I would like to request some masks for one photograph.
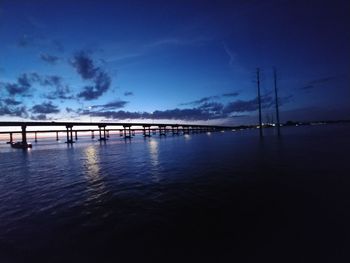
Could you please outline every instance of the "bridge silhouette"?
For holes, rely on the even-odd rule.
[[[56,121],[48,122],[32,122],[11,121],[7,122],[0,122],[0,127],[16,127],[21,129],[19,130],[1,131],[0,134],[9,134],[9,141],[8,143],[19,148],[26,148],[31,147],[31,144],[27,142],[27,133],[35,133],[35,142],[37,142],[37,133],[56,133],[56,140],[59,140],[59,133],[66,132],[66,144],[74,144],[78,139],[78,132],[91,132],[91,137],[94,138],[95,136],[94,132],[98,132],[100,141],[106,141],[109,136],[109,131],[119,131],[119,134],[126,139],[130,139],[134,136],[136,131],[141,131],[144,137],[151,137],[151,131],[156,134],[158,132],[159,136],[165,136],[170,132],[174,135],[207,132],[211,132],[236,129],[238,127],[229,126],[211,125],[189,124],[144,123],[134,123],[112,122],[54,122]],[[62,127],[66,129],[28,130],[27,130],[28,127]],[[16,143],[13,141],[13,135],[17,133],[17,134],[21,134],[21,141]],[[86,127],[88,126],[96,126],[96,129],[72,129],[79,127]],[[75,134],[75,139],[73,136],[73,131]]]

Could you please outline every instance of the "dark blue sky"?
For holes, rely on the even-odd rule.
[[[231,124],[254,123],[257,115],[255,69],[260,66],[263,98],[263,114],[265,121],[273,118],[272,68],[277,67],[282,120],[350,119],[350,52],[349,7],[347,1],[193,1],[97,1],[1,0],[0,5],[0,120],[35,119],[59,120],[74,119],[78,120],[127,119],[161,119],[165,121],[194,121]]]

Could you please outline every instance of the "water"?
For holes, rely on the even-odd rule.
[[[348,262],[348,250],[350,243],[350,181],[349,177],[350,165],[350,125],[323,125],[315,126],[284,128],[282,138],[275,137],[273,130],[267,130],[264,140],[260,141],[256,130],[181,136],[154,137],[145,139],[139,136],[126,141],[115,135],[106,143],[81,138],[73,147],[47,139],[33,145],[33,149],[26,151],[11,148],[3,143],[0,147],[0,262],[121,262],[157,260],[164,262],[204,262],[232,262],[236,259],[240,262],[274,261],[283,262]]]

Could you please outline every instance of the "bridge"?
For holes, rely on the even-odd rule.
[[[106,141],[109,136],[109,131],[119,131],[120,135],[126,139],[130,139],[134,136],[136,131],[141,131],[144,137],[151,137],[151,130],[154,135],[158,132],[159,136],[166,136],[166,134],[170,132],[174,135],[205,132],[210,132],[227,130],[231,130],[237,128],[230,126],[204,125],[194,124],[177,124],[155,123],[133,123],[111,122],[56,122],[54,121],[50,122],[38,121],[32,122],[11,121],[7,122],[0,122],[0,127],[12,128],[14,127],[21,128],[18,130],[0,131],[0,134],[9,134],[9,143],[14,145],[13,134],[17,133],[21,134],[20,148],[27,148],[32,146],[27,141],[27,133],[35,133],[35,142],[37,142],[37,133],[56,133],[56,140],[59,140],[59,133],[66,132],[66,144],[74,144],[78,139],[78,132],[91,132],[91,138],[95,137],[94,132],[98,132],[100,141]],[[28,127],[62,127],[63,129],[31,130],[27,130]],[[86,129],[87,126],[97,128]],[[75,129],[80,127],[85,129]],[[73,131],[75,134],[75,139],[73,136]]]

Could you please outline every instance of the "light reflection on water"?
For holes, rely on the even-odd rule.
[[[159,177],[159,156],[158,141],[154,139],[150,139],[148,143],[149,153],[152,167],[151,171],[152,175],[152,178],[154,182],[158,182],[160,178]]]
[[[102,175],[100,173],[100,158],[97,152],[96,148],[97,147],[92,145],[87,147],[86,147],[84,151],[85,156],[84,165],[85,171],[86,169],[85,178],[86,178],[88,183],[87,188],[87,192],[89,196],[90,197],[86,200],[89,201],[99,199],[105,192],[105,186]]]

